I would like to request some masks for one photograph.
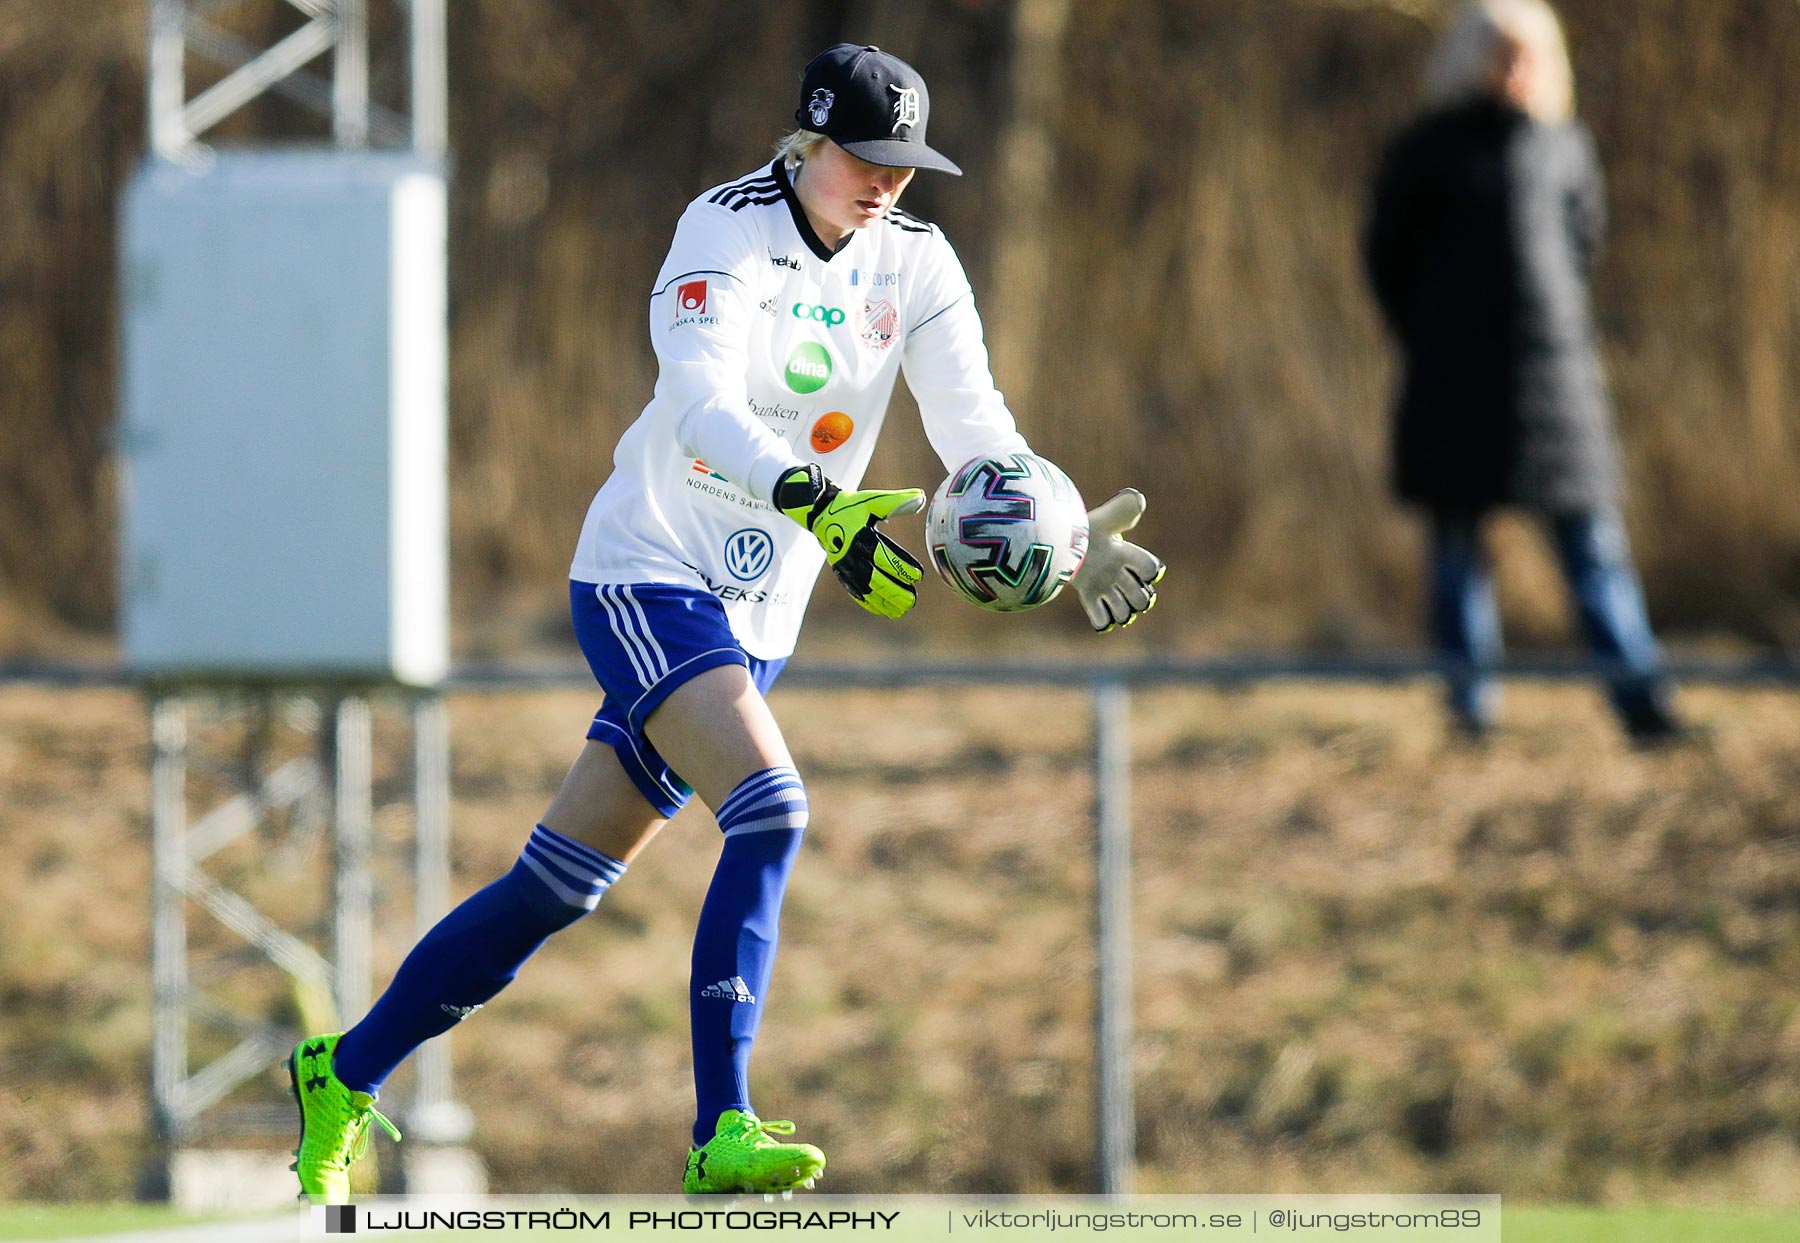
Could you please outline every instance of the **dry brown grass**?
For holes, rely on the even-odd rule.
[[[1171,560],[1169,640],[1194,646],[1385,645],[1417,633],[1416,533],[1384,495],[1388,355],[1357,270],[1356,238],[1376,148],[1410,108],[1436,2],[1099,0],[1073,7],[1048,126],[1057,151],[1044,245],[1055,291],[1035,328],[993,319],[995,345],[1037,340],[1030,374],[999,379],[1036,396],[1018,413],[1039,448],[1068,462],[1096,497],[1131,482],[1153,498],[1145,533]],[[693,193],[759,160],[789,110],[793,70],[815,47],[842,35],[906,49],[934,80],[933,137],[972,170],[961,182],[919,180],[909,205],[946,224],[991,309],[997,233],[1018,217],[994,147],[1006,91],[1010,6],[998,0],[851,7],[814,0],[775,4],[473,0],[452,7],[454,545],[461,642],[485,632],[497,601],[559,619],[561,575],[581,512],[652,383],[641,306],[676,215]],[[1799,7],[1790,1],[1566,0],[1583,110],[1598,134],[1611,180],[1615,227],[1597,291],[1632,486],[1630,519],[1658,621],[1689,631],[1800,645],[1800,298]],[[0,12],[0,590],[98,633],[113,615],[114,202],[141,144],[141,0],[50,7],[11,0]],[[1534,545],[1510,557],[1505,602],[1513,634],[1540,640],[1562,632],[1560,589]],[[929,484],[939,474],[903,401],[872,475]],[[317,137],[321,124],[276,101],[230,122],[229,139]],[[241,22],[296,20],[273,4],[243,6]],[[377,65],[376,94],[391,99],[400,85],[392,65]]]
[[[1136,700],[1135,973],[1141,1187],[1150,1191],[1497,1190],[1521,1199],[1794,1202],[1800,1182],[1800,1014],[1790,985],[1800,967],[1800,701],[1790,692],[1690,690],[1684,700],[1711,740],[1697,749],[1645,756],[1626,749],[1591,691],[1528,685],[1511,690],[1504,733],[1487,752],[1445,746],[1431,690],[1300,687],[1146,692]],[[813,796],[814,821],[785,915],[784,942],[756,1069],[757,1102],[775,1117],[795,1117],[831,1151],[837,1191],[1012,1191],[1084,1188],[1091,1175],[1089,831],[1085,701],[1078,692],[985,690],[897,695],[780,691],[774,696]],[[0,945],[0,1197],[103,1198],[129,1192],[143,1145],[147,1016],[146,781],[141,706],[126,693],[11,690],[0,697],[0,882],[9,904]],[[477,1142],[500,1188],[628,1192],[667,1189],[691,1108],[684,989],[690,933],[718,841],[699,810],[679,818],[591,919],[550,943],[511,989],[454,1037],[460,1082],[481,1121]],[[458,896],[507,867],[573,751],[592,704],[586,694],[464,696],[453,700]],[[323,896],[319,841],[275,831],[216,864],[312,937]],[[404,885],[382,885],[382,979],[412,939]],[[211,987],[287,1014],[279,988],[233,959]],[[224,950],[230,941],[195,916],[195,943]],[[405,817],[381,813],[380,839],[400,841]],[[279,1100],[274,1074],[245,1098]]]

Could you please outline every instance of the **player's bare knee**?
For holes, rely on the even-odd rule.
[[[590,740],[571,768],[540,823],[555,832],[629,863],[667,821],[644,797],[626,773],[612,747]]]

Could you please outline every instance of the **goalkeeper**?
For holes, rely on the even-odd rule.
[[[845,44],[826,50],[806,67],[796,122],[769,166],[701,194],[684,213],[648,301],[649,329],[660,367],[653,398],[616,447],[613,471],[591,503],[571,567],[571,604],[579,644],[605,694],[582,750],[512,870],[459,905],[418,943],[369,1014],[347,1032],[302,1040],[289,1065],[303,1119],[297,1169],[304,1194],[340,1203],[372,1122],[392,1129],[372,1106],[382,1084],[411,1051],[493,999],[546,938],[590,912],[667,820],[696,792],[715,813],[724,844],[695,932],[689,1000],[697,1108],[685,1192],[777,1192],[814,1184],[826,1165],[818,1147],[792,1139],[792,1123],[760,1120],[749,1097],[749,1060],[770,983],[782,897],[808,821],[808,796],[764,696],[793,649],[807,599],[823,564],[869,612],[898,619],[913,606],[921,566],[877,524],[924,507],[921,491],[860,489],[897,375],[903,368],[933,447],[949,469],[976,455],[1028,452],[992,379],[969,281],[941,231],[896,206],[916,170],[961,171],[926,143],[929,101],[920,75],[888,52]],[[1073,583],[1096,631],[1129,623],[1154,603],[1161,562],[1120,537],[1142,514],[1143,497],[1127,489],[1091,514],[1092,546]]]

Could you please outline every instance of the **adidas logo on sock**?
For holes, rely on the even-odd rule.
[[[741,1003],[754,1004],[756,999],[749,991],[741,976],[736,976],[705,987],[701,991],[701,997],[718,998]]]
[[[478,1010],[482,1008],[483,1003],[467,1006],[458,1006],[440,1002],[440,1009],[456,1018],[459,1022],[465,1019]]]

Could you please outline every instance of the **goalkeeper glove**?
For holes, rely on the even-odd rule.
[[[1091,546],[1073,581],[1088,620],[1098,634],[1130,624],[1156,604],[1155,586],[1167,572],[1164,563],[1149,551],[1122,539],[1122,533],[1134,527],[1145,510],[1146,500],[1138,490],[1126,488],[1089,513]]]
[[[921,564],[902,547],[876,529],[876,522],[893,516],[919,512],[925,505],[924,493],[918,489],[845,491],[826,479],[818,464],[792,468],[778,479],[773,495],[775,507],[816,535],[833,570],[851,596],[870,612],[897,619],[916,604],[916,585],[922,574]]]

